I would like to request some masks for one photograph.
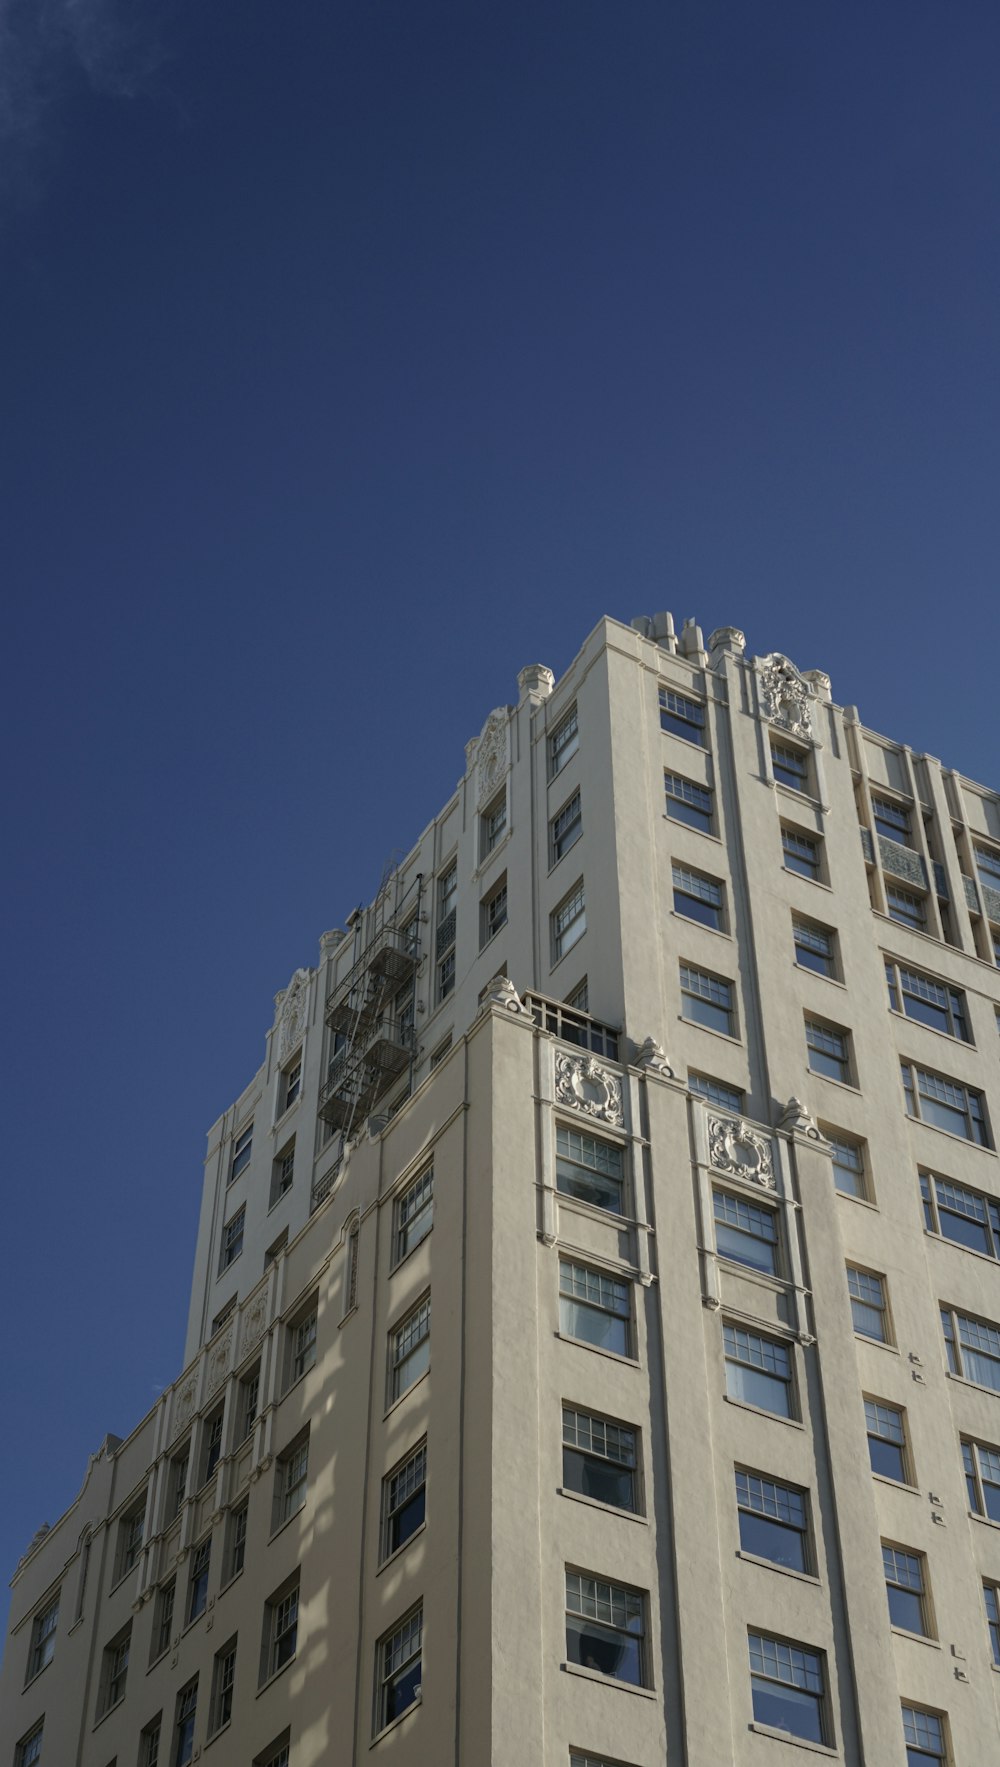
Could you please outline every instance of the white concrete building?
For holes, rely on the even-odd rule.
[[[870,731],[832,701],[829,681],[776,655],[751,659],[738,630],[680,635],[662,617],[598,625],[559,684],[540,666],[521,671],[519,704],[489,714],[456,791],[369,908],[320,940],[319,961],[279,994],[262,1067],[210,1132],[184,1371],[127,1439],[103,1442],[72,1505],[17,1566],[0,1695],[0,1767],[179,1767],[204,1757],[225,1767],[663,1767],[794,1767],[796,1748],[856,1767],[989,1767],[1000,1755],[1000,796]]]

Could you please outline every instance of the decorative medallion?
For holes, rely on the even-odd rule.
[[[518,994],[512,982],[506,976],[497,976],[491,980],[484,992],[481,1010],[485,1011],[492,1007],[496,1007],[514,1015],[525,1016],[532,1020],[535,1016]]]
[[[779,653],[773,653],[767,657],[758,660],[757,668],[761,709],[764,717],[771,723],[807,740],[812,738],[811,706],[809,689],[803,677],[790,661]]]
[[[266,1289],[256,1295],[250,1303],[243,1317],[241,1348],[241,1359],[257,1344],[263,1335],[266,1327],[269,1307],[268,1296]]]
[[[743,1119],[709,1118],[709,1155],[712,1165],[719,1169],[766,1188],[775,1188],[770,1141]]]
[[[663,1046],[651,1037],[647,1038],[637,1051],[634,1065],[647,1072],[651,1072],[663,1078],[671,1079],[676,1077]]]
[[[478,804],[481,809],[501,788],[509,766],[510,738],[509,716],[507,707],[495,709],[489,716],[478,741],[477,752],[478,786],[477,791]]]
[[[306,1024],[308,989],[311,973],[308,969],[298,968],[281,998],[279,1017],[278,1060],[282,1062],[302,1038]]]
[[[556,1056],[556,1102],[617,1127],[623,1126],[622,1088],[619,1079],[599,1063],[592,1055],[580,1058],[561,1053]]]
[[[177,1435],[185,1428],[191,1417],[195,1408],[198,1386],[198,1370],[197,1365],[186,1377],[175,1392],[173,1415],[173,1436]]]
[[[206,1396],[212,1395],[223,1384],[230,1367],[234,1333],[231,1327],[209,1353],[206,1383]]]
[[[823,1141],[815,1119],[797,1097],[793,1096],[788,1102],[779,1119],[778,1128],[786,1132],[801,1135],[810,1140]]]

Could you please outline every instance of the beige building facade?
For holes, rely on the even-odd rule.
[[[597,626],[560,682],[541,666],[521,671],[518,703],[489,714],[450,800],[370,905],[320,940],[318,960],[277,996],[262,1068],[210,1131],[183,1372],[129,1437],[104,1440],[74,1502],[17,1566],[0,1689],[0,1767],[356,1767],[368,1761],[407,1767],[791,1767],[813,1755],[854,1767],[989,1767],[1000,1746],[1000,796],[869,730],[832,699],[829,679],[775,654],[753,658],[735,627],[703,635],[664,616]]]

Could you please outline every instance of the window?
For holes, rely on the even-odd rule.
[[[665,772],[664,779],[666,802],[666,813],[668,817],[708,833],[712,832],[713,811],[711,790],[670,772]]]
[[[403,1546],[425,1522],[427,1451],[426,1442],[422,1442],[384,1479],[382,1484],[383,1502],[382,1559],[386,1558]]]
[[[1000,1257],[1000,1203],[953,1181],[928,1172],[920,1172],[920,1184],[925,1226],[931,1233],[937,1233],[969,1249],[994,1258]]]
[[[295,1142],[294,1137],[279,1153],[273,1162],[269,1202],[269,1208],[274,1206],[292,1187],[294,1172]]]
[[[989,1639],[994,1666],[1000,1668],[1000,1585],[985,1580],[983,1586]]]
[[[631,1301],[629,1284],[599,1271],[564,1259],[560,1259],[560,1330],[563,1335],[580,1340],[588,1345],[626,1357],[631,1356]]]
[[[847,1266],[847,1276],[854,1333],[881,1343],[891,1343],[884,1277],[856,1267]]]
[[[218,1314],[212,1319],[211,1335],[213,1336],[232,1315],[236,1306],[237,1296],[233,1295],[224,1305]]]
[[[1000,1523],[1000,1447],[992,1447],[973,1439],[962,1439],[961,1447],[970,1512],[982,1518]]]
[[[951,1372],[975,1383],[1000,1392],[1000,1327],[942,1306],[941,1313],[948,1365]]]
[[[584,887],[582,879],[551,915],[551,939],[554,965],[576,944],[586,931],[586,921]]]
[[[481,921],[480,936],[481,947],[486,945],[507,923],[507,903],[508,897],[506,875],[498,885],[487,898],[482,901],[480,908]]]
[[[115,1570],[115,1583],[126,1575],[137,1565],[142,1546],[145,1522],[145,1511],[146,1501],[144,1496],[141,1506],[134,1508],[123,1516],[119,1524],[117,1555]]]
[[[567,994],[565,1002],[568,1007],[577,1009],[585,1013],[589,1013],[589,985],[587,975],[572,991]],[[614,1047],[603,1051],[617,1060],[617,1041],[616,1034],[612,1033],[615,1038]],[[1000,1009],[998,1009],[998,1022],[1000,1020]],[[1000,1030],[1000,1022],[997,1029]]]
[[[820,844],[818,840],[805,835],[783,824],[781,831],[784,869],[818,881],[820,876]]]
[[[559,1191],[576,1199],[620,1215],[624,1214],[624,1156],[622,1147],[562,1125],[556,1125],[556,1184]]]
[[[229,1183],[233,1182],[247,1167],[250,1162],[252,1151],[253,1121],[236,1137],[233,1146],[231,1163],[229,1175]]]
[[[880,835],[898,844],[912,846],[909,810],[897,802],[872,794],[872,807],[876,831]]]
[[[802,1646],[751,1631],[748,1635],[753,1713],[755,1722],[822,1745],[828,1740],[826,1717],[823,1660],[821,1655]]]
[[[433,1166],[429,1166],[397,1195],[394,1206],[393,1267],[397,1266],[429,1233],[433,1225]]]
[[[581,793],[578,789],[569,800],[550,822],[550,864],[554,865],[576,844],[582,833]]]
[[[566,1574],[566,1644],[568,1661],[636,1686],[647,1686],[645,1639],[645,1598],[640,1591],[568,1570]]]
[[[140,1735],[139,1767],[159,1767],[162,1720],[162,1713],[160,1713],[144,1727]]]
[[[705,742],[705,710],[703,705],[675,691],[663,687],[659,688],[659,700],[661,729],[702,747]]]
[[[283,1735],[270,1744],[262,1754],[254,1757],[253,1767],[289,1767],[290,1755],[290,1731],[286,1729]]]
[[[224,1419],[224,1409],[221,1405],[204,1421],[202,1437],[202,1463],[199,1487],[208,1481],[216,1470],[221,1457]]]
[[[947,1757],[942,1717],[903,1703],[902,1714],[907,1767],[946,1767]]]
[[[150,1662],[155,1661],[166,1652],[170,1645],[172,1633],[176,1591],[176,1577],[157,1588],[154,1612]]]
[[[233,1636],[215,1655],[214,1661],[209,1723],[209,1735],[214,1735],[230,1722],[232,1714],[233,1692],[237,1645],[237,1637]]]
[[[191,1762],[193,1754],[198,1682],[196,1677],[178,1693],[177,1697],[173,1744],[170,1767],[185,1767]]]
[[[456,959],[455,952],[451,951],[438,966],[438,1000],[440,1004],[454,989],[456,974]]]
[[[302,1059],[300,1055],[293,1062],[281,1075],[281,1112],[287,1111],[296,1101],[300,1095],[302,1075]]]
[[[926,1597],[922,1555],[913,1553],[903,1548],[882,1542],[883,1566],[888,1598],[890,1621],[893,1627],[924,1636],[931,1636]]]
[[[309,1449],[309,1431],[308,1426],[303,1434],[278,1457],[276,1464],[272,1532],[294,1516],[306,1503]]]
[[[429,1369],[430,1299],[429,1294],[414,1308],[390,1334],[390,1401],[395,1401],[421,1378]]]
[[[779,1274],[778,1236],[776,1216],[773,1210],[720,1189],[712,1189],[717,1251],[720,1256],[772,1276]]]
[[[262,1643],[261,1684],[277,1673],[296,1655],[299,1605],[299,1570],[273,1594],[266,1603]]]
[[[189,1577],[186,1618],[186,1623],[190,1624],[206,1609],[211,1551],[211,1536],[198,1545],[193,1552]]]
[[[240,1380],[237,1401],[237,1445],[246,1439],[253,1429],[258,1415],[260,1383],[260,1363]]]
[[[264,1272],[272,1265],[286,1248],[288,1241],[288,1231],[287,1226],[266,1249],[263,1264]]]
[[[808,1546],[808,1524],[805,1493],[801,1490],[737,1467],[735,1477],[741,1551],[787,1569],[808,1573],[811,1567]]]
[[[738,1114],[743,1114],[745,1100],[743,1092],[709,1076],[689,1071],[688,1076],[688,1086],[690,1091],[707,1102]]]
[[[989,1146],[983,1094],[902,1059],[901,1072],[908,1114],[926,1123],[983,1146]]]
[[[243,1570],[245,1561],[248,1514],[248,1499],[229,1514],[227,1533],[226,1573],[225,1582],[229,1582]]]
[[[503,840],[507,827],[507,801],[505,788],[487,807],[480,819],[480,859],[485,860]]]
[[[813,1072],[846,1084],[851,1084],[851,1067],[849,1045],[849,1033],[807,1017],[806,1022],[806,1039],[809,1067]]]
[[[457,863],[453,863],[439,878],[438,921],[439,926],[446,922],[455,910],[457,899]]]
[[[376,1734],[399,1717],[419,1701],[421,1694],[422,1630],[422,1606],[418,1606],[388,1635],[379,1641],[377,1648],[377,1661],[375,1730]]]
[[[32,1625],[26,1680],[30,1680],[44,1669],[53,1658],[59,1613],[59,1591],[55,1597],[35,1616]]]
[[[725,1323],[723,1330],[727,1393],[730,1398],[786,1418],[793,1416],[792,1369],[789,1349],[785,1345],[737,1326]]]
[[[569,1767],[623,1767],[622,1763],[614,1762],[603,1756],[596,1756],[589,1753],[583,1753],[571,1748]]]
[[[220,1253],[219,1270],[220,1274],[230,1267],[242,1253],[244,1232],[245,1205],[224,1226]]]
[[[1000,851],[974,844],[973,849],[975,866],[981,882],[990,888],[1000,891]]]
[[[432,1053],[430,1059],[430,1066],[433,1071],[444,1059],[452,1047],[453,1039],[452,1034],[448,1033],[446,1037],[439,1043]]]
[[[925,898],[892,884],[886,884],[886,906],[888,915],[895,920],[916,930],[924,931],[926,923],[926,905]]]
[[[16,1746],[15,1759],[15,1767],[35,1767],[41,1760],[41,1754],[44,1720],[40,1720],[32,1729]]]
[[[864,1406],[870,1465],[873,1473],[902,1484],[911,1484],[908,1464],[904,1412],[882,1400],[865,1398]]]
[[[557,724],[549,739],[549,770],[550,778],[554,778],[579,748],[579,732],[577,710],[575,704]]]
[[[807,753],[771,738],[770,745],[773,776],[776,782],[802,793],[807,793],[809,786],[809,763]]]
[[[635,1429],[563,1404],[562,1411],[563,1441],[563,1484],[565,1489],[634,1514],[640,1511],[638,1484],[637,1435]]]
[[[683,963],[680,967],[681,1003],[682,1016],[688,1020],[728,1036],[736,1034],[732,998],[732,983]]]
[[[99,1718],[124,1699],[130,1654],[131,1622],[104,1649],[97,1714]]]
[[[836,971],[835,946],[835,934],[829,929],[793,916],[793,936],[796,963],[826,977],[835,977]]]
[[[825,1131],[831,1148],[834,1184],[837,1190],[863,1200],[868,1199],[868,1188],[866,1176],[864,1144],[837,1132]]]
[[[167,1513],[166,1519],[168,1523],[178,1515],[186,1498],[190,1455],[190,1442],[171,1460],[168,1484]]]
[[[291,1382],[296,1381],[315,1365],[317,1354],[318,1307],[315,1297],[309,1305],[308,1311],[290,1326],[291,1354]]]
[[[724,930],[723,899],[723,886],[717,881],[676,863],[672,864],[673,898],[673,907],[676,914],[708,926],[715,930]]]
[[[972,1042],[965,1014],[965,997],[961,992],[920,972],[911,970],[891,959],[885,959],[885,970],[890,1008],[957,1039]]]

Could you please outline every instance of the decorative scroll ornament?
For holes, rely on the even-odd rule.
[[[533,1020],[534,1015],[518,994],[512,982],[506,976],[498,976],[493,978],[484,991],[481,1011],[485,1012],[492,1007],[496,1007],[514,1015],[526,1017]]]
[[[665,1079],[672,1079],[676,1077],[675,1072],[671,1066],[665,1048],[651,1037],[647,1037],[637,1051],[634,1065],[648,1073],[653,1073]]]
[[[809,689],[803,677],[790,661],[779,653],[773,653],[758,662],[758,677],[761,708],[764,716],[769,722],[807,740],[812,738],[811,706]]]
[[[224,1335],[218,1344],[214,1345],[209,1354],[206,1384],[207,1395],[213,1394],[224,1382],[230,1367],[234,1333],[231,1327]]]
[[[778,1128],[788,1133],[798,1134],[815,1141],[823,1140],[815,1119],[797,1097],[793,1096],[788,1102],[779,1119]]]
[[[266,1291],[261,1291],[250,1303],[244,1315],[241,1346],[241,1359],[258,1343],[265,1331],[268,1313],[268,1297]]]
[[[617,1077],[604,1067],[592,1056],[577,1058],[562,1053],[556,1056],[556,1102],[620,1128],[624,1122],[621,1084]]]
[[[198,1371],[197,1366],[184,1380],[175,1393],[173,1420],[173,1436],[178,1435],[188,1423],[195,1407],[198,1387]]]
[[[742,1119],[709,1118],[709,1155],[712,1166],[772,1190],[775,1186],[770,1140]]]
[[[508,710],[504,707],[495,709],[489,716],[478,741],[477,752],[478,786],[477,790],[478,804],[481,809],[499,790],[509,769],[510,733]]]
[[[308,969],[298,968],[281,998],[279,1018],[278,1059],[282,1062],[301,1039],[305,1029],[307,1010],[308,989],[311,973]]]

